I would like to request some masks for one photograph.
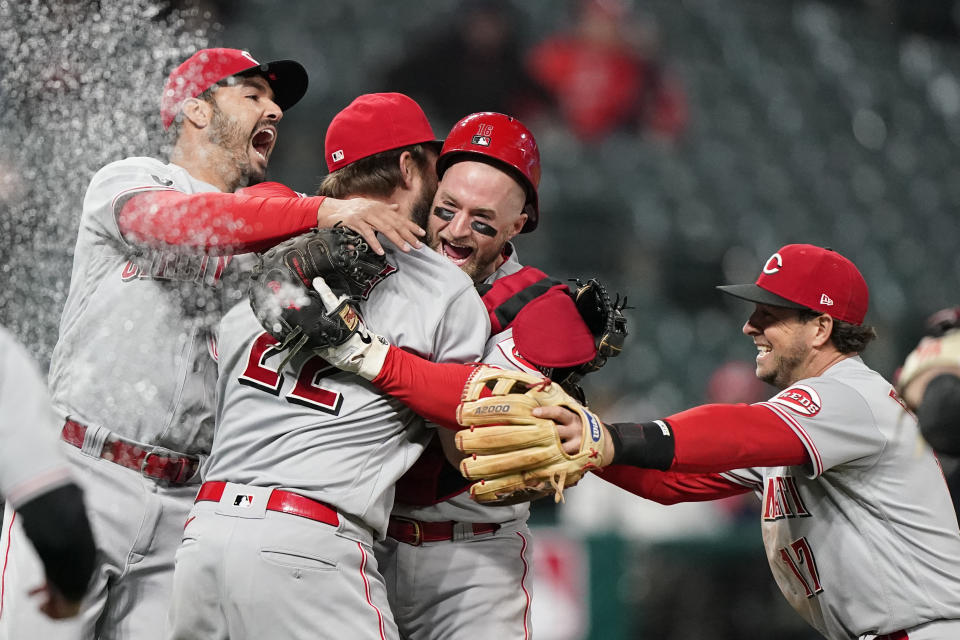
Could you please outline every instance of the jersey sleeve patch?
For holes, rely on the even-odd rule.
[[[812,417],[818,414],[822,407],[822,402],[819,394],[812,388],[805,385],[798,384],[792,386],[773,397],[768,402],[774,403],[783,406],[800,415],[807,417]]]

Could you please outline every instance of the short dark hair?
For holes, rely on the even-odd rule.
[[[419,170],[425,173],[429,168],[429,158],[426,144],[416,144],[381,152],[356,161],[328,174],[322,181],[317,191],[317,195],[342,198],[352,195],[362,195],[378,197],[387,197],[403,184],[403,180],[399,165],[399,159],[403,152],[409,152]]]
[[[830,339],[834,346],[843,354],[863,352],[869,343],[878,336],[874,327],[867,325],[855,325],[833,317],[833,326]],[[802,309],[797,311],[799,320],[805,323],[824,314],[813,310]]]

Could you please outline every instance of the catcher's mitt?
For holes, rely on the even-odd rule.
[[[332,228],[315,229],[279,244],[263,254],[251,273],[250,300],[253,311],[262,327],[281,343],[281,350],[293,345],[284,364],[304,346],[312,348],[343,344],[358,327],[358,319],[350,301],[359,299],[386,264],[385,257],[376,254],[359,234],[345,227],[336,226]],[[315,277],[322,277],[333,292],[342,298],[337,308],[326,311],[312,283]]]
[[[606,287],[596,279],[591,279],[585,282],[575,278],[576,288],[572,293],[577,309],[595,339],[596,355],[592,360],[578,366],[555,370],[550,377],[581,402],[585,403],[582,389],[577,384],[582,377],[603,367],[608,358],[620,355],[627,332],[627,322],[623,312],[628,301],[625,296],[622,300],[619,294],[612,298]]]
[[[470,488],[471,496],[479,503],[514,504],[535,499],[553,493],[557,502],[563,500],[563,487],[575,485],[587,470],[601,466],[605,435],[600,419],[549,380],[519,371],[509,371],[481,365],[467,383],[457,414],[458,423],[471,429],[456,432],[456,446],[468,456],[461,461],[461,472],[467,479],[478,480]],[[580,451],[572,455],[564,452],[555,422],[535,417],[530,413],[537,406],[563,406],[579,414],[583,427]]]

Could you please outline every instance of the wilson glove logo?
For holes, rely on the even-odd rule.
[[[590,434],[593,442],[599,442],[602,433],[601,428],[599,424],[596,420],[594,416],[588,413],[584,413],[589,423],[590,427]]]

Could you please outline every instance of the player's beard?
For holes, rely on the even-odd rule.
[[[773,370],[762,374],[758,371],[758,378],[764,382],[772,385],[778,389],[785,389],[797,381],[797,373],[808,356],[808,350],[803,344],[794,344],[780,348],[782,354],[774,354],[775,358]]]
[[[412,206],[410,214],[410,220],[425,230],[428,228],[428,222],[433,201],[437,188],[437,183],[435,179],[432,181],[428,180],[424,180],[419,196]]]
[[[458,267],[473,280],[476,284],[480,284],[496,270],[496,262],[502,254],[507,240],[498,233],[497,242],[484,248],[474,245],[472,255]],[[427,230],[426,245],[438,253],[443,254],[442,242],[437,232],[425,226]]]
[[[227,157],[219,161],[226,164],[221,169],[231,187],[231,191],[263,181],[265,173],[251,163],[249,155],[249,148],[251,140],[251,133],[245,133],[240,124],[225,115],[217,105],[213,102],[213,112],[208,132],[208,141],[226,151]]]
[[[493,245],[484,247],[475,247],[473,253],[468,260],[459,267],[477,284],[480,284],[496,270],[496,263],[502,254],[506,241],[504,238],[503,241]]]

